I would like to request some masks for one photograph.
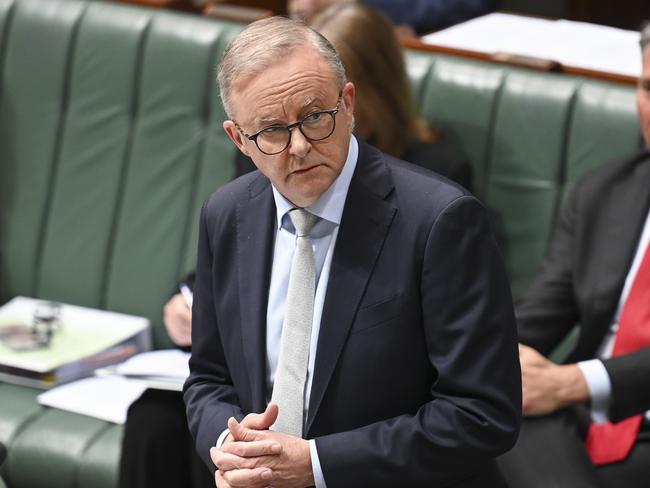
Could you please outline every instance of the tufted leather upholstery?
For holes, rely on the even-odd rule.
[[[214,84],[214,66],[226,43],[242,26],[169,12],[141,9],[117,4],[71,0],[0,0],[0,303],[19,293],[147,316],[153,321],[156,346],[169,345],[161,321],[161,309],[175,281],[194,266],[199,207],[205,196],[234,175],[234,149],[221,128],[223,114]],[[522,291],[537,266],[557,210],[572,180],[594,165],[631,151],[640,145],[632,87],[596,82],[576,77],[537,73],[447,56],[408,51],[407,66],[422,114],[440,127],[474,165],[477,192],[491,210],[516,295]],[[36,390],[0,383],[0,439],[10,451],[0,475],[11,488],[90,487],[116,487],[121,427],[74,414],[41,407],[35,402]]]
[[[0,275],[0,302],[19,294],[144,315],[153,322],[156,345],[169,345],[161,320],[161,308],[179,277],[193,268],[198,228],[198,211],[203,199],[215,188],[232,178],[234,150],[220,126],[224,116],[214,84],[214,67],[226,42],[241,26],[169,12],[133,8],[124,5],[66,0],[0,0]],[[38,391],[0,383],[0,439],[9,446],[9,457],[1,475],[11,487],[115,487],[121,428],[90,418],[41,407],[34,401]]]
[[[610,159],[635,151],[642,143],[636,112],[633,87],[585,79],[580,77],[536,72],[443,55],[407,51],[407,66],[422,114],[430,121],[443,129],[449,139],[474,164],[475,190],[487,205],[492,215],[495,231],[500,240],[515,297],[520,296],[535,272],[542,255],[558,209],[575,179],[589,169]]]

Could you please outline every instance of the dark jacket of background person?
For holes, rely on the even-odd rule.
[[[472,182],[472,172],[470,164],[456,151],[443,141],[441,133],[431,128],[417,113],[406,70],[402,51],[390,21],[378,11],[364,5],[353,3],[332,6],[314,19],[312,26],[327,38],[337,50],[346,70],[347,77],[357,88],[357,97],[355,109],[355,134],[389,155],[417,164],[451,179],[471,190]]]
[[[540,273],[516,308],[520,342],[530,346],[547,356],[576,323],[580,323],[580,332],[576,346],[567,359],[568,363],[594,358],[611,325],[650,205],[650,153],[645,152],[602,167],[581,180],[572,191],[558,223]],[[612,402],[608,415],[615,421],[650,409],[650,389],[647,382],[650,377],[650,348],[645,348],[635,353],[602,360],[612,383]]]
[[[582,178],[571,192],[559,218],[540,272],[516,308],[520,342],[548,356],[574,326],[579,323],[579,335],[575,346],[564,363],[570,364],[596,358],[599,350],[610,330],[650,207],[650,153],[645,152],[604,166]],[[585,451],[584,439],[590,424],[589,403],[568,406],[545,415],[524,418],[519,439],[514,449],[499,459],[499,464],[509,486],[513,488],[544,488],[551,486],[578,488],[646,487],[648,478],[647,458],[650,453],[650,428],[647,419],[642,425],[630,454],[622,461],[595,467]],[[614,423],[650,409],[650,347],[645,347],[635,352],[601,360],[611,383],[611,395],[607,416]]]
[[[497,4],[497,0],[362,0],[364,4],[371,6],[380,10],[390,17],[394,24],[405,24],[411,26],[418,34],[422,34],[447,27],[487,13],[494,10]]]

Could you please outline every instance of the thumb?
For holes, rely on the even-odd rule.
[[[232,436],[234,441],[238,441],[247,442],[256,440],[258,430],[254,430],[247,427],[243,425],[243,420],[241,424],[232,416],[228,421],[228,428]]]
[[[249,414],[241,422],[242,427],[258,430],[266,430],[270,428],[270,426],[274,424],[278,415],[278,408],[277,404],[271,403],[267,407],[264,412],[257,414]]]

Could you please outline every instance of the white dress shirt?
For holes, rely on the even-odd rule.
[[[584,361],[578,363],[587,383],[591,399],[591,415],[593,423],[603,423],[609,420],[606,413],[611,401],[611,382],[606,369],[601,359],[606,359],[612,356],[616,333],[618,329],[620,316],[641,263],[650,242],[650,210],[647,215],[642,233],[638,243],[634,259],[627,275],[614,318],[606,336],[598,350],[596,359]],[[650,410],[645,414],[647,419],[650,419]]]
[[[349,187],[358,159],[358,143],[353,135],[350,139],[348,154],[341,173],[332,184],[319,198],[316,202],[305,209],[319,218],[314,225],[310,234],[314,254],[317,285],[315,295],[308,367],[304,406],[306,420],[312,384],[320,324],[333,254],[344,207]],[[295,248],[295,230],[287,213],[295,207],[273,185],[272,189],[276,207],[277,220],[267,314],[266,350],[267,356],[267,401],[270,401],[278,361],[284,312],[292,261]],[[309,440],[312,468],[317,488],[326,488],[314,440]],[[229,431],[226,429],[220,436],[217,442],[217,447],[221,446]]]

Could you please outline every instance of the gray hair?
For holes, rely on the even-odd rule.
[[[341,90],[346,82],[346,77],[344,68],[335,49],[327,39],[300,21],[277,16],[254,22],[235,37],[226,48],[222,59],[217,70],[217,76],[222,102],[227,115],[232,119],[231,93],[233,85],[238,78],[243,75],[254,75],[259,74],[274,63],[278,63],[285,59],[288,53],[297,48],[310,44],[317,50],[324,60],[331,67]]]
[[[645,21],[642,26],[641,28],[640,35],[641,33],[640,40],[640,46],[643,53],[650,42],[650,21]]]

